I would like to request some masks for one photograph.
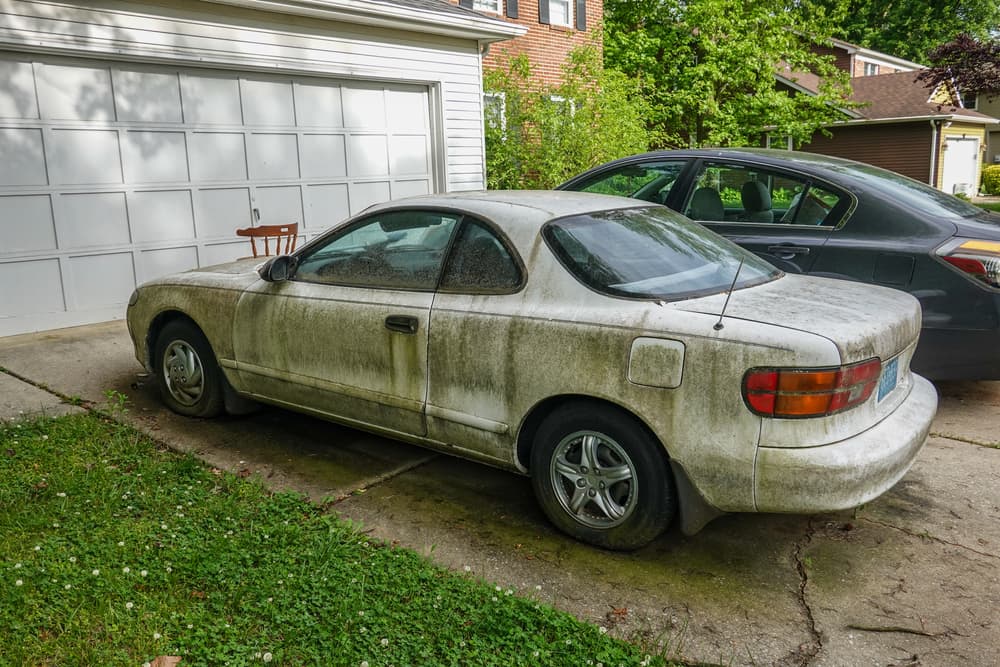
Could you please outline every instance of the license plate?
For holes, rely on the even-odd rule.
[[[883,369],[879,382],[877,397],[877,402],[881,402],[897,385],[898,368],[899,362],[898,357],[887,362]]]

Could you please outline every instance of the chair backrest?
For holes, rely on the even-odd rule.
[[[714,188],[708,187],[699,187],[693,194],[686,215],[695,220],[720,221],[725,219],[725,209],[720,195]]]
[[[274,255],[291,253],[296,248],[298,223],[274,225],[264,225],[236,230],[236,235],[249,237],[254,257],[271,255],[271,241],[274,241]],[[258,252],[257,239],[263,239],[263,253]],[[282,248],[282,240],[284,243]]]

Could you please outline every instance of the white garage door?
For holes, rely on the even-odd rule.
[[[259,224],[299,222],[303,236],[310,236],[377,201],[434,191],[429,90],[419,86],[82,61],[29,59],[0,55],[0,276],[0,335],[120,318],[135,284],[168,272],[218,263],[249,254],[249,245],[234,232],[259,218]]]

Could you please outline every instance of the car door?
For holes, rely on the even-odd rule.
[[[400,210],[373,214],[312,244],[296,255],[297,267],[289,281],[256,283],[240,300],[234,323],[234,354],[243,385],[267,400],[346,421],[370,425],[391,432],[421,436],[425,434],[424,404],[426,400],[428,327],[433,294],[452,235],[460,215],[422,210]]]
[[[851,196],[805,175],[797,175],[758,165],[736,161],[702,160],[696,167],[690,184],[684,193],[672,197],[671,204],[689,217],[757,254],[785,271],[800,273],[810,272],[832,232],[850,208]]]

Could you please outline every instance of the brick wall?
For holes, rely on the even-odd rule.
[[[563,64],[569,52],[576,47],[594,41],[601,47],[601,28],[603,17],[603,0],[586,0],[586,31],[579,31],[561,26],[548,25],[539,23],[539,3],[548,0],[518,0],[518,19],[512,19],[502,15],[501,19],[527,27],[528,32],[522,37],[492,44],[487,55],[483,60],[484,69],[504,68],[511,57],[523,53],[527,53],[532,65],[532,70],[539,81],[548,84],[557,84],[561,78]],[[506,9],[504,1],[501,8],[503,13]],[[459,0],[451,0],[455,5]]]

